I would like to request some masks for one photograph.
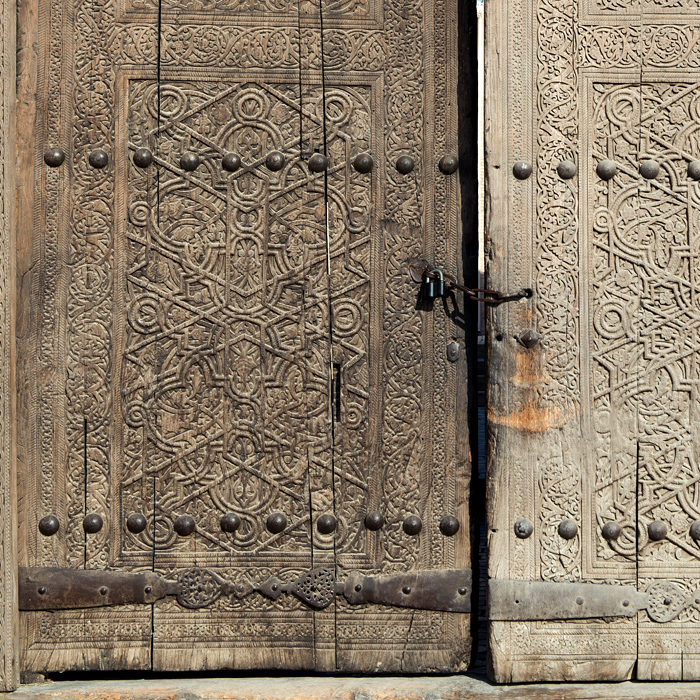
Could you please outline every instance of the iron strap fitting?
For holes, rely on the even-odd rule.
[[[691,607],[700,611],[700,590],[689,593],[673,582],[667,581],[655,581],[642,593],[632,586],[608,584],[524,581],[491,579],[488,583],[487,612],[489,621],[524,621],[569,620],[595,618],[634,617],[640,610],[645,610],[650,619],[659,623],[670,622],[686,609]]]
[[[227,581],[216,573],[207,569],[193,568],[182,571],[176,581],[171,581],[154,572],[135,573],[44,567],[19,567],[19,610],[44,610],[75,609],[126,604],[150,604],[168,596],[175,596],[179,604],[187,608],[200,608],[210,605],[223,595],[241,599],[256,592],[276,601],[282,594],[292,594],[309,607],[316,609],[326,609],[340,594],[351,605],[370,603],[417,609],[467,613],[471,611],[471,595],[472,573],[470,569],[443,569],[415,571],[391,575],[366,576],[359,572],[351,572],[344,582],[338,582],[332,568],[318,568],[304,572],[294,580],[285,582],[274,576],[257,585],[245,579],[234,583]]]
[[[455,290],[463,292],[469,299],[493,306],[497,306],[503,303],[532,297],[532,290],[523,290],[510,294],[494,290],[478,288],[471,288],[463,285],[452,275],[432,266],[424,259],[415,258],[409,261],[408,270],[414,282],[423,282],[427,279],[445,279],[447,290]]]

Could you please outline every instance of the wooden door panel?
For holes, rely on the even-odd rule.
[[[385,2],[380,23],[363,22],[352,34],[367,37],[361,53],[349,55],[349,65],[339,64],[340,38],[330,32],[324,34],[325,83],[353,85],[366,107],[352,111],[346,129],[352,137],[351,158],[366,148],[376,163],[371,175],[374,192],[370,210],[349,211],[365,228],[359,235],[346,223],[345,247],[334,247],[331,254],[331,292],[333,315],[333,357],[342,374],[341,420],[336,424],[334,464],[336,507],[350,512],[381,512],[387,522],[375,533],[360,526],[357,537],[336,545],[338,572],[360,568],[371,573],[470,566],[468,518],[468,449],[457,434],[460,412],[466,408],[466,396],[458,393],[466,379],[466,357],[463,350],[457,363],[447,361],[446,344],[462,337],[459,327],[460,300],[425,306],[416,303],[416,289],[406,272],[406,261],[421,254],[449,272],[461,270],[458,179],[441,173],[437,164],[442,155],[457,152],[456,105],[451,96],[456,94],[454,8],[447,3]],[[336,602],[338,666],[349,671],[455,669],[467,667],[469,645],[466,617],[436,612],[357,608],[340,600]],[[463,525],[454,537],[445,537],[438,526],[445,515],[457,515]],[[420,535],[407,534],[402,524],[408,516],[417,516],[423,521]],[[403,175],[396,168],[397,159],[406,154],[415,158],[415,170]],[[349,169],[353,206],[357,200],[357,186],[368,178]],[[333,239],[343,218],[328,214]],[[329,174],[329,191],[333,191],[344,171]],[[336,112],[332,91],[326,90],[327,113]],[[366,135],[358,133],[367,113],[373,130]],[[350,316],[357,319],[351,335],[346,332]]]
[[[659,63],[667,61],[661,44],[669,29],[658,25],[658,18],[644,16],[644,31],[651,45],[645,59],[639,111],[640,151],[661,165],[659,175],[646,187],[639,187],[639,231],[647,236],[653,235],[653,253],[637,264],[637,280],[643,291],[639,309],[644,325],[639,337],[642,345],[637,376],[639,429],[638,500],[638,574],[641,587],[655,586],[665,599],[672,598],[670,620],[660,625],[643,613],[639,623],[639,677],[651,679],[696,679],[700,677],[696,645],[700,631],[695,601],[698,597],[697,563],[700,552],[690,529],[698,519],[696,418],[698,407],[695,385],[697,377],[697,266],[695,260],[698,248],[698,186],[688,175],[688,165],[698,154],[698,127],[696,114],[698,71],[659,70]],[[687,58],[679,43],[667,60],[684,67]],[[661,523],[666,535],[658,539],[653,538]]]
[[[341,582],[353,571],[369,575],[425,569],[469,568],[469,459],[463,419],[466,407],[466,353],[450,362],[446,344],[463,342],[461,297],[423,304],[406,264],[417,255],[455,275],[461,272],[458,175],[439,171],[438,159],[457,152],[455,6],[418,2],[341,1],[326,3],[120,0],[103,8],[86,2],[67,9],[60,1],[52,12],[68,12],[60,33],[46,34],[55,17],[44,12],[39,23],[39,80],[35,170],[27,175],[37,196],[34,234],[36,312],[23,347],[35,359],[25,363],[21,396],[30,409],[20,428],[30,454],[21,518],[28,541],[23,564],[155,572],[171,580],[208,570],[246,594],[221,596],[206,608],[191,610],[169,597],[149,606],[22,614],[27,631],[24,669],[150,668],[163,671],[238,668],[392,671],[464,670],[469,658],[469,617],[462,615],[372,605],[352,606],[340,595],[326,610],[314,611],[292,594],[273,600],[252,590],[274,575],[286,583],[313,568],[330,568]],[[37,534],[39,517],[57,513],[62,527],[52,538]],[[42,152],[56,142],[67,152],[63,166],[47,168]],[[99,145],[110,154],[105,170],[84,165],[88,153]],[[94,511],[105,520],[99,533],[84,535],[82,517]],[[453,538],[440,532],[445,515],[457,515],[461,528]],[[229,512],[241,519],[235,532],[223,532],[220,519]],[[416,161],[412,173],[399,174],[395,161],[404,154]],[[368,512],[382,513],[384,527],[371,531],[364,521]],[[420,516],[422,530],[409,534],[403,526],[407,516]],[[372,155],[371,172],[352,166],[360,154]],[[221,162],[227,152],[239,156],[240,166],[228,171]],[[313,154],[327,154],[327,168],[310,168]],[[52,51],[63,52],[63,68],[50,68]],[[138,149],[149,149],[151,164],[135,163]],[[44,370],[41,347],[51,349],[53,365]],[[267,158],[275,151],[284,157],[279,170]],[[279,530],[267,520],[277,513],[285,517]],[[30,505],[39,493],[43,500],[37,513]]]
[[[310,494],[322,495],[322,476],[330,448],[328,382],[328,325],[325,244],[316,210],[325,211],[323,188],[312,182],[299,157],[299,85],[286,76],[266,75],[265,81],[251,82],[242,74],[223,73],[185,82],[182,72],[167,71],[160,82],[161,120],[157,141],[158,158],[163,162],[158,188],[160,218],[171,229],[163,231],[163,242],[182,239],[193,259],[178,264],[174,279],[190,277],[188,288],[181,286],[182,330],[161,352],[174,367],[157,371],[156,391],[171,398],[162,408],[162,424],[173,423],[163,445],[182,440],[185,459],[169,460],[156,477],[157,515],[171,529],[181,515],[192,516],[197,531],[187,539],[173,533],[156,548],[155,568],[172,575],[193,566],[213,569],[229,581],[260,583],[270,576],[294,578],[315,565],[310,538]],[[287,595],[274,603],[253,595],[238,603],[219,599],[211,610],[193,613],[167,600],[157,605],[154,622],[155,668],[230,666],[230,653],[241,655],[239,665],[267,666],[267,647],[277,646],[280,666],[313,668],[313,647],[314,613]],[[222,533],[220,519],[231,511],[244,521],[234,535]],[[180,159],[186,153],[198,155],[203,164],[183,177]],[[231,174],[220,166],[223,154],[236,153],[244,164]],[[266,166],[266,157],[273,152],[284,154],[285,166],[275,172]],[[184,392],[196,413],[177,416]],[[276,514],[286,519],[281,530],[270,530],[265,523]],[[193,377],[182,386],[167,382],[168,373]],[[155,302],[167,308],[169,294]],[[170,103],[179,105],[170,117]]]
[[[495,678],[506,680],[658,678],[695,678],[698,672],[692,655],[694,591],[698,549],[689,529],[696,518],[694,412],[694,269],[697,187],[687,166],[697,158],[696,69],[681,40],[664,41],[680,30],[678,10],[658,3],[581,2],[565,8],[542,1],[533,12],[517,4],[491,11],[489,55],[489,178],[491,194],[491,285],[533,288],[533,300],[491,313],[491,358],[490,577],[632,585],[661,602],[631,619],[544,622],[493,622],[491,644]],[[529,518],[535,527],[532,537],[519,540],[512,529],[517,518]],[[525,348],[516,338],[527,328],[534,328],[542,338],[535,348]],[[557,530],[562,520],[573,519],[579,532],[567,541]],[[516,178],[513,164],[522,160],[532,163],[532,177]],[[566,179],[558,169],[564,160],[574,161],[578,173]],[[608,179],[600,167],[605,160],[615,163],[615,174]],[[500,107],[493,100],[502,93],[497,76],[509,85]],[[605,536],[610,523],[619,525],[618,537]],[[681,22],[696,23],[692,9]],[[506,51],[498,60],[496,46]]]
[[[114,33],[114,8],[100,3],[53,2],[29,10],[27,32],[37,38],[38,74],[24,74],[25,88],[36,92],[36,119],[19,124],[25,146],[33,152],[33,167],[23,172],[25,191],[33,193],[33,227],[21,230],[33,252],[18,305],[28,310],[27,333],[18,337],[18,351],[25,358],[20,369],[18,440],[24,447],[20,475],[20,528],[27,538],[20,543],[20,564],[100,569],[123,560],[121,528],[116,514],[120,498],[112,449],[114,404],[112,392],[115,239],[127,180],[116,176],[126,170],[116,145],[124,134],[115,126],[126,117],[118,95],[121,77],[115,58],[118,54],[125,64],[134,64],[130,32]],[[126,608],[27,614],[22,616],[23,668],[28,670],[115,667],[150,668],[151,608]],[[52,537],[39,534],[40,519],[55,514],[61,526]],[[82,520],[89,513],[99,513],[105,524],[97,533],[86,534]],[[148,52],[138,56],[139,70],[156,74],[157,55]],[[88,158],[99,147],[109,155],[106,167],[96,169]],[[48,166],[44,153],[51,148],[62,149],[64,162]],[[145,39],[154,39],[155,22],[131,28]]]

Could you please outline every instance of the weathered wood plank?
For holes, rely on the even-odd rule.
[[[0,4],[0,689],[13,690],[19,682],[19,662],[17,592],[16,585],[17,545],[16,430],[15,420],[16,392],[15,306],[16,302],[16,169],[16,59],[16,32],[17,8],[14,0],[9,0]]]
[[[127,220],[124,168],[130,158],[124,137],[126,113],[118,92],[125,86],[117,66],[154,70],[156,57],[137,51],[131,30],[148,44],[147,37],[157,21],[153,18],[124,27],[117,24],[118,7],[106,11],[102,3],[30,2],[20,4],[19,101],[19,254],[18,345],[22,362],[18,365],[19,526],[23,564],[100,568],[118,566],[128,569],[139,565],[126,550],[119,485],[119,459],[113,449],[114,374],[121,361],[115,335],[114,254],[122,224]],[[150,666],[151,610],[147,608],[22,614],[22,667],[35,671],[99,668],[142,668]],[[39,533],[39,521],[48,514],[58,517],[59,531],[50,537]],[[88,534],[82,524],[88,513],[99,514],[104,526]],[[47,163],[43,157],[48,148],[60,148],[64,161]],[[99,148],[107,153],[107,162],[98,167],[89,158]]]
[[[414,256],[424,256],[433,264],[463,278],[459,174],[442,174],[437,164],[444,155],[458,155],[457,110],[457,3],[389,0],[358,3],[354,11],[367,17],[360,31],[350,31],[324,11],[324,68],[330,130],[336,131],[337,104],[343,96],[353,107],[348,125],[332,145],[328,184],[332,194],[347,188],[358,194],[345,248],[334,243],[331,278],[334,325],[334,354],[342,374],[341,411],[335,426],[335,499],[347,536],[336,548],[339,575],[360,568],[370,573],[471,565],[468,512],[470,469],[468,450],[465,333],[463,325],[463,296],[419,304],[419,288],[408,276],[405,263]],[[441,613],[354,607],[337,602],[338,669],[363,672],[422,672],[465,668],[470,654],[469,620]],[[370,173],[336,167],[365,153],[375,162]],[[334,194],[329,219],[333,238],[342,240],[341,212]],[[447,515],[459,517],[460,529],[454,537],[446,537],[438,526]],[[380,512],[386,521],[378,531],[364,527],[363,518],[369,512]],[[423,523],[419,535],[403,531],[403,520],[418,515]],[[396,167],[399,157],[411,157],[415,168],[402,174]],[[459,344],[458,362],[447,361],[447,344]],[[351,333],[348,328],[351,315],[358,319]],[[341,50],[341,46],[357,46],[359,51]]]
[[[486,4],[486,114],[488,287],[508,291],[530,288],[533,297],[489,311],[488,474],[489,577],[557,581],[614,581],[636,585],[635,520],[636,425],[622,376],[634,377],[637,358],[633,349],[623,361],[599,320],[625,295],[605,286],[626,265],[607,256],[615,234],[595,222],[609,192],[636,186],[637,165],[629,162],[639,140],[631,121],[624,137],[605,124],[611,113],[605,104],[617,84],[638,92],[640,76],[639,43],[625,42],[621,65],[612,66],[595,49],[595,37],[621,21],[634,33],[639,29],[639,8],[634,0],[622,19],[603,3],[576,2],[565,8],[543,1],[534,4],[516,1]],[[608,623],[491,623],[490,636],[492,675],[500,682],[625,679],[633,672],[637,654],[636,620]],[[607,157],[622,163],[617,177],[607,185],[596,173],[596,165]],[[602,527],[611,520],[621,523],[622,536],[611,544],[602,535]],[[518,538],[513,528],[518,519],[528,519],[533,534]],[[539,343],[530,347],[519,338],[529,328],[539,334]],[[569,520],[573,537],[563,537],[558,526]],[[626,215],[635,220],[637,207]],[[558,88],[550,91],[555,74]],[[620,151],[608,156],[617,143]]]

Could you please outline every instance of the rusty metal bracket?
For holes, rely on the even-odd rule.
[[[523,290],[510,294],[494,290],[477,288],[470,288],[463,285],[452,275],[441,271],[436,271],[435,267],[422,258],[414,258],[408,261],[407,267],[412,280],[417,283],[423,282],[427,279],[443,278],[447,283],[446,288],[463,292],[469,299],[493,306],[497,306],[503,303],[532,297],[532,290]]]
[[[466,568],[459,570],[429,570],[409,572],[400,574],[379,576],[363,576],[356,571],[349,575],[341,591],[350,604],[375,603],[409,608],[468,613],[471,609],[472,572]]]
[[[19,610],[51,610],[126,604],[149,604],[169,595],[176,595],[179,590],[179,582],[171,582],[154,573],[128,573],[92,570],[76,570],[64,568],[40,567],[19,567]]]
[[[274,576],[257,585],[245,580],[234,583],[226,581],[214,572],[205,569],[193,568],[182,571],[176,581],[170,581],[153,572],[136,573],[44,567],[22,567],[19,571],[19,610],[45,610],[76,609],[125,604],[150,604],[168,596],[175,596],[180,605],[192,609],[208,606],[222,596],[229,595],[241,599],[256,592],[276,601],[282,594],[292,594],[309,607],[316,609],[326,609],[340,594],[352,605],[370,603],[419,609],[459,612],[471,612],[471,570],[438,570],[416,571],[390,575],[366,576],[359,572],[351,572],[345,582],[337,582],[333,569],[319,568],[304,572],[293,581],[285,582]]]
[[[567,620],[616,617],[633,617],[643,609],[653,621],[662,623],[674,620],[684,609],[692,607],[700,611],[700,590],[688,593],[675,583],[668,581],[655,581],[642,593],[632,586],[584,583],[550,582],[490,579],[488,583],[487,614],[490,621],[522,621]]]

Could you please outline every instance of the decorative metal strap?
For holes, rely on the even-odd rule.
[[[344,583],[337,583],[333,569],[319,568],[306,571],[293,581],[285,582],[274,576],[257,585],[245,580],[234,583],[228,582],[216,573],[206,569],[194,568],[182,571],[177,581],[169,581],[155,573],[128,573],[107,571],[40,567],[19,568],[19,610],[44,610],[73,609],[124,604],[149,604],[167,596],[175,596],[180,605],[194,609],[210,605],[222,596],[231,595],[239,600],[256,592],[276,601],[282,594],[292,594],[309,607],[320,610],[329,606],[340,594],[351,604],[371,603],[420,609],[460,612],[470,612],[471,570],[431,570],[379,576],[365,576],[358,572],[351,572]]]
[[[530,581],[492,579],[488,583],[487,611],[489,620],[518,621],[562,620],[615,617],[634,617],[639,610],[645,610],[652,621],[660,623],[668,622],[674,619],[684,610],[691,607],[700,610],[700,589],[689,595],[677,585],[669,581],[658,581],[653,583],[642,593],[632,586],[583,583],[536,582]]]

